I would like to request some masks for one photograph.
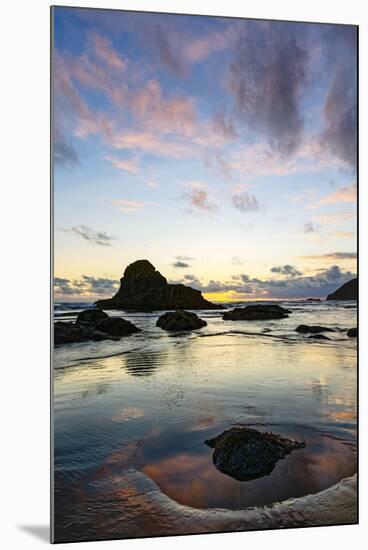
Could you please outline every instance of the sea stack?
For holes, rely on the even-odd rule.
[[[327,296],[326,300],[357,300],[358,296],[358,282],[357,277],[347,282],[340,287],[334,292]]]
[[[103,309],[120,309],[137,311],[172,310],[202,310],[223,309],[222,306],[216,305],[204,299],[200,291],[181,284],[169,284],[164,276],[147,260],[138,260],[127,266],[125,270],[124,275],[120,281],[120,287],[117,293],[110,299],[100,300],[96,302],[96,306]]]

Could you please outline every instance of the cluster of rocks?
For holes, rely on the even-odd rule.
[[[102,309],[121,309],[131,311],[153,311],[166,310],[165,314],[158,319],[156,326],[168,331],[187,331],[200,329],[208,324],[194,313],[185,310],[203,310],[224,309],[223,307],[212,303],[204,299],[200,291],[181,284],[169,284],[148,260],[138,260],[127,266],[123,276],[120,281],[120,287],[117,293],[110,299],[96,301],[97,308],[80,312],[75,323],[55,322],[55,343],[60,344],[93,340],[116,339],[140,331],[136,326],[123,318],[109,317]],[[244,307],[240,307],[224,312],[222,320],[243,321],[253,321],[274,320],[287,318],[292,311],[275,304],[251,304]],[[355,299],[357,291],[357,278],[340,287],[334,294],[328,295],[327,299]],[[335,332],[330,328],[318,326],[299,325],[295,331],[304,334],[309,334],[308,338],[323,339],[328,339],[323,332]],[[347,334],[350,337],[357,337],[357,329],[350,329]],[[318,301],[311,298],[306,301]]]
[[[140,331],[140,329],[130,322],[124,319],[116,317],[109,317],[104,311],[97,309],[83,310],[78,315],[75,323],[71,322],[56,322],[54,325],[54,344],[61,344],[90,341],[99,341],[108,339],[117,340],[123,337]]]
[[[312,338],[322,340],[329,340],[329,338],[322,333],[326,332],[330,333],[332,332],[336,332],[336,330],[332,328],[316,325],[305,325],[303,324],[298,326],[295,330],[299,333],[304,334],[309,334],[308,338]],[[347,331],[347,337],[357,337],[358,333],[357,328],[352,328]]]
[[[278,460],[282,459],[296,449],[300,449],[305,447],[306,443],[284,438],[270,432],[263,433],[247,427],[234,427],[211,439],[205,440],[205,442],[210,448],[214,449],[212,457],[215,467],[220,471],[240,481],[245,481],[261,477],[270,474],[274,468]]]

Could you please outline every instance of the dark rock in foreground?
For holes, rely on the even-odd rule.
[[[127,267],[120,281],[120,288],[116,294],[110,299],[100,300],[96,302],[96,306],[103,309],[120,309],[140,311],[169,310],[190,309],[188,310],[211,309],[223,309],[222,306],[215,305],[203,298],[201,292],[190,287],[180,284],[168,284],[166,278],[161,275],[149,261],[145,260],[138,260]]]
[[[141,330],[130,322],[121,318],[111,318],[101,310],[95,309],[93,310],[86,310],[79,313],[75,323],[57,322],[54,325],[54,344],[62,344],[89,341],[99,341],[108,339],[117,340],[121,337],[135,333]]]
[[[202,320],[194,313],[181,310],[178,310],[174,312],[168,312],[159,317],[155,325],[167,331],[183,331],[194,330],[199,329],[207,325],[206,321]]]
[[[105,312],[101,310],[96,308],[97,309],[91,309],[85,310],[77,314],[76,324],[80,326],[96,326],[103,321],[109,318]]]
[[[344,284],[335,291],[327,296],[326,300],[358,300],[358,279],[356,278],[351,280]]]
[[[281,319],[286,318],[291,311],[284,308],[278,305],[265,305],[258,304],[254,305],[249,305],[245,307],[241,308],[235,308],[234,310],[228,311],[223,315],[223,320],[264,320]]]
[[[334,329],[326,327],[315,325],[299,325],[295,330],[300,333],[305,334],[316,334],[324,332],[335,332]]]
[[[350,337],[357,337],[358,335],[358,331],[357,327],[353,328],[352,328],[347,331],[347,336]]]
[[[272,433],[263,433],[253,429],[244,427],[234,427],[211,439],[204,441],[208,446],[214,449],[213,456],[213,463],[218,470],[240,481],[245,481],[261,477],[270,474],[274,468],[278,460],[282,459],[296,449],[304,448],[306,443],[287,439]]]
[[[308,336],[309,339],[325,340],[329,340],[331,339],[322,334],[310,334],[312,335]]]

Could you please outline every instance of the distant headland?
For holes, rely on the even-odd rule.
[[[169,310],[187,309],[192,310],[204,310],[223,309],[222,306],[214,304],[204,299],[200,291],[181,284],[169,284],[166,279],[148,260],[142,259],[134,262],[127,266],[123,276],[120,281],[120,287],[117,293],[111,299],[103,299],[96,302],[96,306],[102,309],[120,309],[140,311]]]
[[[344,284],[335,291],[327,296],[326,300],[358,300],[358,279],[354,278]]]

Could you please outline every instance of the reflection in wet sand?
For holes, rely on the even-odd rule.
[[[309,493],[317,493],[327,488],[343,478],[355,474],[357,465],[354,452],[344,441],[332,439],[316,432],[295,427],[286,434],[279,429],[273,429],[274,433],[281,433],[293,439],[306,441],[306,447],[280,461],[269,475],[249,481],[238,481],[218,471],[214,466],[212,460],[212,452],[204,444],[204,440],[208,435],[221,432],[219,428],[202,433],[187,433],[178,435],[174,433],[155,433],[154,437],[144,440],[138,448],[136,466],[157,483],[161,490],[179,503],[198,508],[210,508],[223,507],[231,509],[237,509],[283,501],[291,497],[299,497]]]
[[[136,447],[133,443],[112,454],[78,494],[78,514],[70,514],[58,519],[57,525],[68,525],[68,530],[55,529],[58,542],[106,539],[106,529],[109,538],[134,537],[159,535],[263,529],[270,529],[301,526],[331,525],[357,522],[356,495],[356,476],[344,480],[325,491],[297,499],[291,499],[272,506],[264,506],[234,511],[222,509],[208,510],[200,510],[179,504],[161,492],[155,483],[142,473],[132,467],[132,460]]]
[[[182,338],[155,332],[155,316],[145,319],[147,335],[143,343],[141,336],[117,343],[108,343],[106,351],[101,345],[80,346],[80,357],[95,353],[96,357],[72,367],[55,369],[55,471],[56,533],[58,541],[113,538],[210,531],[233,530],[354,522],[356,518],[355,482],[350,480],[326,492],[322,491],[356,472],[356,355],[351,341],[326,345],[300,341],[289,344],[281,338],[273,339],[226,333],[208,338],[194,337]],[[307,448],[279,462],[270,476],[242,484],[216,470],[212,463],[211,450],[203,443],[207,437],[215,435],[234,425],[246,425],[307,441]],[[61,365],[76,365],[79,348],[74,347],[68,356],[67,350],[57,350]],[[208,333],[220,332],[217,317],[206,317]],[[292,503],[283,502],[291,497],[304,497]],[[284,503],[267,508],[262,507],[275,501]],[[255,510],[243,510],[249,506],[260,506]],[[303,498],[312,492],[319,495]]]

